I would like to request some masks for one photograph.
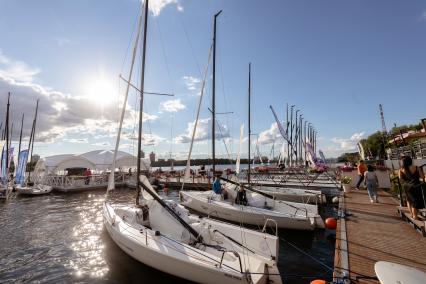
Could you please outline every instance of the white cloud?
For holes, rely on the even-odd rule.
[[[38,68],[33,68],[29,66],[23,61],[14,60],[3,54],[0,49],[0,76],[18,81],[19,82],[32,82],[35,75],[39,74],[41,70]]]
[[[110,147],[111,147],[111,143],[107,142],[98,142],[90,144],[94,146]]]
[[[177,112],[186,108],[187,107],[183,104],[182,104],[180,99],[176,99],[174,100],[170,100],[160,103],[160,108],[159,106],[160,111],[173,112]]]
[[[166,139],[159,136],[155,134],[148,134],[148,133],[143,135],[143,145],[148,146],[155,146],[159,144],[161,142],[165,141]]]
[[[181,5],[179,0],[153,0],[149,2],[149,7],[152,12],[155,15],[153,16],[158,16],[165,7],[169,5],[175,5],[176,7],[179,12],[183,12],[183,6]]]
[[[278,127],[276,122],[275,122],[271,124],[270,128],[266,130],[261,132],[258,139],[259,144],[264,144],[262,145],[274,143],[274,141],[281,136],[279,132]]]
[[[28,138],[35,109],[36,101],[39,100],[39,108],[36,131],[36,142],[43,142],[52,143],[66,137],[72,139],[76,138],[77,140],[68,140],[68,142],[77,143],[87,142],[78,138],[85,134],[86,139],[96,138],[106,138],[115,137],[117,131],[119,110],[113,102],[104,102],[102,106],[95,103],[88,97],[65,94],[40,85],[32,82],[37,72],[30,72],[38,68],[29,68],[25,63],[11,59],[0,51],[0,94],[6,94],[11,91],[11,121],[20,121],[22,113],[25,113],[25,118],[23,132],[24,138]],[[138,120],[139,113],[128,105],[123,126],[126,129],[133,129]],[[144,113],[143,120],[155,120],[159,116]],[[4,113],[5,109],[5,104],[0,105],[0,113]],[[14,131],[13,140],[18,139],[17,135],[19,131]],[[22,72],[16,72],[20,67]]]
[[[203,141],[211,139],[212,135],[211,134],[211,117],[206,119],[200,119],[198,122],[197,129],[195,134],[194,141]],[[195,121],[189,122],[185,134],[182,134],[176,137],[174,140],[177,143],[187,143],[191,142],[193,129],[195,124]],[[215,135],[216,139],[220,139],[230,137],[229,130],[226,125],[220,125],[220,130],[217,126]]]
[[[182,78],[188,90],[193,92],[198,90],[200,89],[200,85],[201,81],[199,78],[192,76],[183,76]]]
[[[419,20],[422,21],[426,21],[426,11],[422,11],[424,12],[422,13]]]
[[[363,132],[358,132],[360,133],[355,133],[349,138],[343,138],[337,137],[331,138],[331,142],[334,143],[333,147],[329,148],[329,150],[333,150],[336,152],[352,151],[356,151],[356,146],[357,142],[363,138],[365,133]]]
[[[88,139],[86,138],[66,138],[68,139],[63,139],[64,142],[75,143],[82,144],[86,144],[88,143]]]
[[[58,46],[61,47],[67,45],[71,43],[71,40],[67,38],[63,37],[64,38],[56,38],[55,40]]]

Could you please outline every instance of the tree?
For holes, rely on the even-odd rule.
[[[343,162],[354,163],[359,161],[360,159],[360,157],[359,153],[355,152],[351,153],[345,153],[338,157],[337,162],[341,163]]]

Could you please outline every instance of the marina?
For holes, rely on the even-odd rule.
[[[0,283],[115,283],[310,284],[426,284],[426,120],[422,103],[426,86],[420,78],[426,68],[425,8],[415,3],[360,3],[280,1],[230,1],[156,0],[126,1],[15,1],[0,3],[0,19],[8,24],[0,27],[0,117]]]

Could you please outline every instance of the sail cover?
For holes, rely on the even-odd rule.
[[[240,138],[238,146],[237,160],[236,163],[236,169],[235,171],[237,174],[240,173],[240,161],[241,149],[242,143],[244,132],[244,124],[242,124],[240,128]]]
[[[11,161],[13,158],[13,153],[14,149],[12,146],[10,149],[9,147],[8,163],[6,166],[6,148],[2,150],[3,155],[2,156],[2,166],[1,170],[2,178],[4,184],[7,183],[8,177],[8,173],[7,172],[10,166]]]

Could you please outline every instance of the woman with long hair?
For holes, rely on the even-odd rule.
[[[416,166],[414,166],[411,157],[407,156],[401,157],[401,167],[399,171],[399,177],[402,182],[403,187],[407,200],[407,205],[413,219],[417,220],[418,210],[425,207],[425,203],[422,191],[422,184],[421,179],[425,183],[425,176],[422,169]]]

